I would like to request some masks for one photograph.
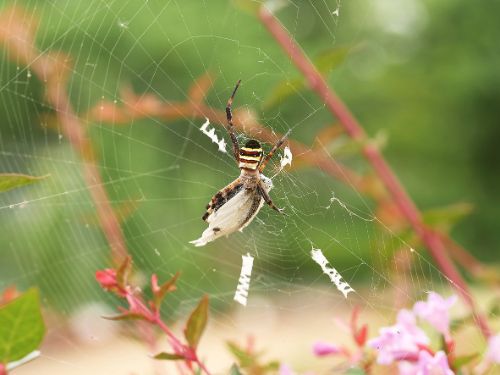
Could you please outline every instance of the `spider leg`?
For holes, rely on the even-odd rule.
[[[227,129],[229,133],[232,142],[233,154],[235,159],[238,164],[239,161],[239,147],[237,139],[234,131],[234,127],[232,119],[232,105],[234,97],[239,86],[242,80],[239,80],[236,85],[231,96],[228,101],[226,107],[226,113],[228,125]]]
[[[266,166],[269,161],[277,150],[281,147],[288,137],[291,132],[291,128],[272,148],[270,151],[261,162],[259,168],[259,172],[262,172]]]
[[[206,221],[210,215],[216,211],[230,199],[232,199],[240,190],[243,186],[243,184],[239,178],[234,181],[219,191],[212,197],[211,201],[207,204],[205,213],[202,217],[203,220]]]
[[[275,205],[267,192],[263,187],[261,182],[259,182],[258,186],[257,184],[257,189],[259,193],[265,201],[270,207],[276,211],[281,214],[286,215],[283,211],[285,210],[283,209],[281,209],[276,206]]]

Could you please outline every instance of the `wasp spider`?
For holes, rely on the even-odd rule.
[[[238,230],[242,231],[254,218],[265,202],[273,209],[282,214],[284,210],[275,206],[270,196],[269,192],[273,186],[271,179],[265,177],[262,173],[267,164],[274,154],[284,143],[290,131],[275,144],[267,155],[264,155],[261,145],[257,140],[249,140],[240,148],[235,134],[231,110],[234,97],[241,81],[238,81],[231,96],[227,102],[226,111],[228,125],[227,129],[232,142],[232,152],[241,172],[239,177],[214,195],[208,205],[202,219],[210,225],[202,234],[200,238],[190,242],[197,246],[203,246],[219,237],[228,235]]]

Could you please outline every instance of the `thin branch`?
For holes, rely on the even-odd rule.
[[[494,276],[492,278],[497,284],[500,276],[494,271],[489,269],[489,267],[479,261],[468,252],[464,247],[457,243],[447,235],[443,233],[435,231],[436,233],[446,245],[450,252],[450,256],[473,276],[479,279],[483,279],[487,276]]]
[[[482,333],[487,337],[491,334],[485,317],[479,312],[464,280],[453,264],[447,256],[446,249],[440,237],[434,231],[427,229],[422,221],[420,213],[377,148],[373,144],[364,143],[363,152],[398,207],[427,248],[441,270],[469,306]],[[304,76],[310,87],[322,100],[327,106],[330,111],[341,123],[345,130],[353,139],[363,141],[367,138],[364,130],[343,102],[328,85],[325,80],[292,37],[272,13],[266,7],[261,7],[259,13],[260,20]]]
[[[209,119],[212,124],[224,124],[226,120],[225,112],[207,105],[197,98],[203,95],[198,91],[194,98],[190,96],[186,102],[162,101],[152,94],[136,95],[127,87],[121,93],[123,106],[119,106],[113,102],[103,100],[89,111],[85,117],[90,121],[111,123],[115,125],[128,124],[135,120],[154,117],[168,121],[188,118],[202,120]],[[372,195],[373,181],[369,176],[362,176],[341,163],[334,161],[326,151],[320,147],[312,148],[296,140],[289,139],[288,143],[294,155],[294,168],[308,166],[314,166],[318,167],[331,176],[347,184],[368,195]],[[234,126],[249,135],[257,137],[262,140],[273,144],[282,134],[274,132],[258,122],[250,112],[244,112],[240,110],[234,110]],[[194,92],[194,87],[200,86],[196,80],[189,91]],[[205,75],[200,80],[206,81]]]
[[[24,65],[33,72],[41,82],[45,84],[47,101],[54,110],[64,133],[74,150],[79,154],[83,164],[83,175],[98,215],[100,225],[110,247],[114,264],[120,264],[128,253],[120,224],[110,202],[97,166],[95,155],[91,142],[80,120],[75,113],[69,99],[66,89],[71,69],[70,57],[60,53],[42,53],[35,46],[34,37],[36,33],[37,23],[33,16],[29,15],[19,8],[14,6],[3,10],[0,14],[0,42],[6,46],[12,60]]]

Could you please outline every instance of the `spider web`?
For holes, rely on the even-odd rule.
[[[240,174],[229,152],[225,154],[199,130],[205,120],[185,114],[170,122],[152,115],[122,125],[96,121],[83,115],[104,100],[124,105],[120,90],[126,83],[139,95],[153,94],[165,103],[189,100],[188,89],[207,70],[217,76],[205,102],[222,111],[237,79],[244,80],[234,102],[235,116],[252,116],[281,135],[292,128],[291,138],[312,146],[317,132],[334,121],[321,102],[306,90],[294,90],[291,96],[270,104],[271,90],[285,80],[299,79],[297,71],[257,20],[242,7],[223,1],[125,1],[78,1],[14,2],[31,16],[41,18],[36,40],[39,51],[63,50],[70,55],[73,65],[68,92],[76,112],[80,115],[98,156],[98,166],[111,202],[121,218],[127,246],[144,278],[154,272],[164,279],[180,270],[182,274],[177,292],[170,297],[164,315],[184,318],[204,292],[211,297],[211,326],[200,352],[207,353],[207,365],[220,372],[231,364],[223,346],[226,339],[244,342],[250,333],[273,356],[304,369],[325,367],[309,354],[312,341],[322,339],[326,341],[345,340],[348,334],[336,332],[332,317],[348,320],[353,307],[359,305],[372,321],[389,325],[398,307],[393,297],[410,304],[429,290],[448,289],[449,282],[426,257],[424,249],[414,248],[409,236],[394,231],[378,217],[375,205],[351,184],[344,184],[317,168],[296,166],[295,161],[279,173],[278,155],[264,173],[275,178],[271,196],[278,207],[284,207],[288,215],[284,217],[264,206],[250,227],[198,249],[189,244],[206,228],[201,216],[210,197]],[[0,170],[51,176],[36,185],[0,195],[2,254],[0,287],[38,285],[51,312],[50,328],[41,359],[19,369],[19,374],[68,372],[120,373],[120,368],[98,362],[96,349],[112,341],[115,353],[125,353],[142,366],[152,366],[143,349],[134,351],[119,345],[108,324],[95,322],[105,309],[103,301],[115,304],[96,284],[93,272],[108,265],[109,248],[99,226],[92,201],[82,176],[83,163],[68,141],[44,97],[44,86],[27,67],[13,62],[3,50],[0,93],[3,119],[0,147]],[[349,42],[358,43],[361,26],[373,20],[360,10],[361,2],[343,3],[338,0],[325,0],[311,3],[287,2],[277,13],[290,32],[312,57]],[[327,68],[328,79],[350,95],[346,82],[352,74],[374,75],[378,62],[368,69],[355,60]],[[329,262],[356,291],[345,299],[311,258],[311,249],[321,249]],[[238,306],[232,299],[240,276],[241,256],[248,253],[255,257],[247,307]],[[338,161],[364,173],[369,167],[359,157],[349,153]],[[356,12],[358,26],[354,28],[348,15],[346,31],[340,26],[345,13]],[[412,260],[411,267],[403,269],[395,258],[397,251]],[[230,139],[222,127],[215,125],[216,135],[230,145]],[[338,159],[331,145],[321,145],[334,164]],[[243,144],[249,137],[239,129],[238,141]],[[286,344],[275,338],[285,334],[290,338]],[[127,362],[127,371],[137,368]],[[263,144],[267,152],[273,144]]]

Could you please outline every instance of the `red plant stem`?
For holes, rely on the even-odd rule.
[[[182,344],[168,327],[160,318],[161,317],[157,316],[152,321],[152,323],[156,324],[159,328],[163,330],[170,340],[173,348],[176,353],[182,354],[184,350],[184,346]]]
[[[436,233],[447,247],[450,251],[450,254],[452,258],[469,272],[476,277],[480,277],[485,270],[485,266],[479,261],[475,258],[465,249],[460,245],[453,241],[451,238],[440,232],[436,232]]]
[[[91,141],[86,137],[82,126],[73,111],[63,87],[59,87],[59,90],[54,89],[47,92],[49,100],[57,112],[64,131],[74,149],[79,153],[83,161],[83,166],[84,178],[94,203],[102,230],[111,249],[112,258],[115,264],[120,264],[128,254],[122,230],[118,219],[112,207],[93,156]]]
[[[103,184],[96,162],[91,142],[80,120],[76,115],[70,102],[66,89],[69,74],[71,73],[70,58],[62,53],[42,52],[37,49],[35,43],[35,38],[38,20],[20,7],[14,5],[2,9],[0,13],[0,43],[4,45],[9,53],[12,60],[18,64],[22,63],[35,73],[46,89],[47,102],[53,107],[60,122],[64,133],[69,140],[72,147],[83,160],[83,175],[95,206],[101,227],[111,248],[112,256],[116,264],[121,264],[127,255],[127,251],[123,234],[117,217],[111,205]]]
[[[158,311],[151,311],[143,301],[142,299],[135,296],[134,294],[127,291],[128,297],[129,298],[133,299],[135,305],[141,315],[148,321],[153,324],[158,326],[167,336],[167,337],[170,342],[175,353],[183,355],[188,354],[190,355],[190,358],[185,357],[188,361],[192,361],[196,363],[207,375],[210,375],[210,373],[204,364],[199,359],[196,352],[193,350],[189,350],[189,353],[186,353],[186,349],[190,349],[191,348],[186,348],[165,323],[161,319],[160,315]]]
[[[446,254],[446,249],[441,240],[433,231],[426,228],[422,221],[420,213],[378,150],[374,145],[367,143],[363,148],[363,153],[372,166],[401,212],[406,218],[427,248],[441,270],[469,306],[476,319],[477,324],[484,336],[489,337],[491,332],[484,316],[479,313],[463,279]],[[259,18],[278,43],[305,77],[310,87],[323,101],[327,106],[332,114],[337,118],[346,131],[353,139],[362,141],[366,140],[366,134],[364,130],[342,101],[328,85],[325,80],[291,36],[273,14],[264,7],[260,7]]]
[[[148,322],[158,325],[165,333],[170,342],[176,354],[182,354],[184,350],[184,346],[168,327],[161,319],[160,315],[158,311],[151,311],[143,301],[141,298],[139,298],[133,293],[126,289],[125,288],[126,299],[133,302],[134,309],[137,309],[137,312],[141,314]]]
[[[177,353],[179,349],[181,354],[184,352],[184,347],[182,344],[175,336],[165,323],[157,316],[153,323],[157,325],[163,330],[172,341],[174,349]],[[196,362],[200,369],[204,371],[207,375],[211,374],[203,363],[198,357],[194,350],[189,353],[195,357],[188,359]]]

